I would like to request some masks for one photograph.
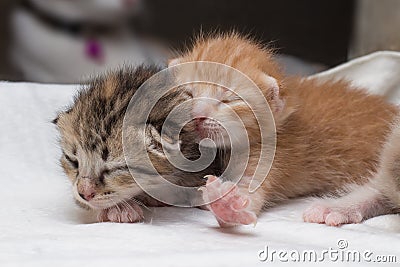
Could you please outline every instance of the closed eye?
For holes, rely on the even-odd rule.
[[[78,160],[74,159],[73,159],[64,153],[65,158],[71,165],[73,167],[76,169],[80,168],[79,167],[79,163]]]
[[[243,101],[242,98],[238,97],[233,97],[229,99],[224,99],[220,101],[225,104],[229,104],[236,103],[240,101]]]
[[[186,95],[190,98],[193,98],[193,95],[191,91],[187,90],[185,91],[184,91]]]
[[[137,172],[149,175],[157,175],[158,173],[151,170],[145,169],[147,168],[139,167],[140,166],[132,167],[134,166],[129,167],[125,165],[121,166],[117,166],[110,169],[108,169],[108,174],[111,173],[120,171],[122,172],[126,172],[130,174],[130,169],[132,169],[136,172]]]

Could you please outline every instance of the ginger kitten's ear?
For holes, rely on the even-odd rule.
[[[168,67],[174,66],[180,64],[182,59],[180,58],[177,58],[173,59],[169,59],[168,62]]]
[[[285,106],[285,101],[281,98],[280,93],[280,88],[278,83],[276,79],[264,73],[262,75],[262,80],[265,86],[268,87],[271,93],[270,97],[271,97],[270,103],[272,111],[275,113],[280,113],[278,112],[284,111],[283,110]]]

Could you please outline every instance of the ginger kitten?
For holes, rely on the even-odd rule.
[[[379,96],[369,95],[360,88],[351,88],[350,84],[344,81],[319,82],[315,80],[284,76],[271,51],[260,44],[238,34],[231,33],[207,37],[202,37],[195,41],[192,48],[170,62],[170,66],[191,62],[214,62],[224,64],[236,69],[248,76],[260,89],[268,102],[275,120],[277,143],[274,161],[269,173],[260,188],[251,194],[248,189],[250,181],[256,170],[260,153],[261,139],[258,123],[253,114],[251,109],[268,109],[260,104],[250,107],[245,103],[244,98],[253,99],[254,91],[230,79],[230,74],[211,71],[201,67],[200,63],[191,71],[178,71],[176,77],[180,82],[197,81],[206,81],[220,79],[222,84],[229,82],[231,88],[235,93],[221,86],[205,84],[193,84],[184,86],[194,100],[192,112],[197,124],[196,131],[199,136],[213,139],[218,147],[230,150],[229,145],[238,145],[229,140],[222,125],[234,119],[227,109],[232,109],[243,121],[250,137],[250,158],[242,180],[235,186],[231,181],[232,177],[221,177],[209,176],[204,192],[205,201],[216,195],[219,199],[209,204],[209,208],[215,215],[221,226],[255,223],[261,210],[289,198],[334,192],[349,183],[364,183],[370,173],[376,170],[380,150],[394,118],[398,112],[396,107],[387,103]],[[243,142],[240,136],[232,140],[238,143]],[[273,130],[273,122],[269,122],[268,129]]]

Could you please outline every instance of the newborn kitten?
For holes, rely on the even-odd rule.
[[[355,223],[359,223],[365,220],[376,216],[398,212],[400,212],[400,124],[397,123],[384,146],[380,159],[380,163],[377,171],[365,185],[358,185],[354,186],[350,193],[339,198],[327,198],[318,200],[304,212],[303,217],[305,222],[324,223],[331,226],[338,226],[344,224]]]
[[[62,149],[61,166],[73,184],[73,192],[78,204],[97,211],[99,221],[127,222],[135,222],[143,219],[143,212],[141,207],[146,205],[155,206],[163,204],[144,193],[131,176],[123,153],[122,136],[123,121],[129,102],[139,87],[149,78],[161,69],[154,67],[140,67],[134,70],[127,69],[107,74],[96,79],[76,96],[74,103],[67,111],[60,113],[55,122],[61,134],[60,144]],[[157,171],[166,179],[176,184],[188,186],[199,186],[204,184],[203,176],[205,172],[187,174],[177,169],[169,163],[163,152],[160,133],[164,120],[175,105],[188,98],[185,93],[171,92],[158,102],[151,113],[147,122],[143,125],[146,129],[144,137],[139,129],[131,131],[132,138],[147,140],[147,151],[152,162]],[[195,139],[189,124],[181,133],[181,150],[184,156],[189,159],[196,159],[199,155],[198,145],[192,141]],[[134,157],[138,163],[147,156],[140,153],[129,155]],[[134,168],[141,172],[147,173],[145,166],[128,166]],[[173,142],[172,137],[165,142]],[[215,172],[209,168],[207,172]],[[148,103],[140,102],[143,106]]]
[[[199,136],[212,138],[219,147],[229,149],[225,144],[236,145],[244,141],[244,137],[233,138],[234,143],[230,144],[229,137],[221,125],[227,124],[234,119],[228,112],[230,108],[242,119],[248,132],[251,148],[249,161],[242,180],[236,185],[229,181],[233,177],[223,177],[219,179],[210,175],[204,191],[205,200],[218,194],[221,198],[208,205],[222,226],[255,223],[261,210],[285,199],[309,195],[333,192],[348,183],[363,183],[370,172],[375,171],[381,146],[393,120],[398,111],[395,106],[387,103],[379,96],[372,96],[361,90],[351,87],[349,83],[342,81],[319,82],[311,79],[285,77],[270,50],[249,39],[234,33],[207,38],[199,38],[190,50],[170,62],[170,66],[188,62],[207,61],[225,64],[238,70],[247,75],[259,87],[270,106],[275,120],[277,139],[276,154],[270,171],[260,188],[250,194],[248,187],[258,164],[261,138],[257,120],[252,113],[252,109],[259,110],[268,108],[260,102],[255,106],[249,107],[243,99],[250,99],[257,104],[256,94],[252,88],[244,88],[227,74],[207,70],[198,62],[194,71],[178,71],[176,77],[179,82],[220,80],[236,93],[225,88],[207,84],[193,84],[184,86],[194,99],[192,112],[197,121],[196,131]],[[270,121],[267,129],[272,133],[274,126]],[[231,127],[231,134],[235,135],[235,128]]]

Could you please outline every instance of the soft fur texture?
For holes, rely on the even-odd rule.
[[[305,212],[303,216],[304,220],[308,222],[319,223],[324,223],[331,226],[337,226],[350,223],[358,223],[369,218],[385,214],[400,212],[400,127],[398,120],[384,146],[380,159],[379,167],[377,171],[365,185],[356,185],[349,188],[350,193],[338,198],[328,198],[316,200]]]
[[[74,195],[79,204],[99,211],[99,221],[133,222],[141,220],[143,216],[140,206],[151,205],[163,205],[145,194],[132,178],[125,160],[122,142],[122,136],[123,120],[129,103],[138,88],[148,79],[160,70],[156,67],[140,67],[136,69],[125,69],[107,74],[96,79],[76,96],[74,103],[67,111],[60,113],[55,122],[61,134],[60,142],[63,153],[61,164],[65,172],[73,184]],[[148,154],[154,166],[160,174],[170,181],[176,184],[190,186],[198,186],[204,183],[203,177],[205,173],[195,173],[185,174],[170,164],[164,155],[161,144],[160,130],[167,115],[174,106],[187,98],[186,94],[172,92],[161,99],[154,108],[146,122],[136,128],[134,127],[127,133],[131,139],[146,140]],[[185,128],[181,134],[181,151],[188,159],[193,159],[199,156],[198,148],[190,128]],[[130,157],[134,157],[136,162],[140,162],[146,155],[134,152]],[[128,166],[146,172],[145,166]],[[146,127],[145,136],[141,136],[141,127]],[[142,102],[137,105],[147,105],[148,103]]]
[[[262,91],[271,108],[275,119],[277,134],[277,145],[275,158],[270,173],[260,188],[254,193],[248,193],[249,178],[254,172],[258,161],[260,137],[256,121],[249,115],[251,111],[242,100],[224,88],[206,85],[191,85],[186,88],[194,98],[205,97],[215,99],[230,106],[243,120],[249,133],[251,145],[250,161],[243,180],[238,184],[239,191],[234,185],[231,193],[226,195],[231,201],[218,200],[209,206],[222,225],[229,225],[253,223],[261,210],[287,198],[335,192],[348,183],[364,183],[369,175],[376,170],[382,144],[398,111],[396,107],[387,103],[380,96],[372,96],[356,88],[350,88],[349,83],[342,81],[337,82],[329,81],[323,83],[312,80],[293,77],[284,77],[270,50],[249,39],[234,33],[207,37],[202,37],[195,41],[193,47],[176,59],[171,61],[171,65],[196,61],[210,61],[225,64],[242,72],[252,79]],[[223,106],[200,99],[193,106],[193,115],[199,118],[198,134],[203,137],[207,135],[212,138],[216,135],[217,122],[225,123],[229,119]],[[212,73],[202,68],[200,63],[199,68],[191,73],[182,72],[177,74],[177,78],[181,81],[209,80],[210,76],[230,79],[226,73]],[[243,98],[252,96],[252,91],[231,81],[232,88]],[[217,190],[211,186],[205,188],[205,195],[216,194],[224,195],[229,191],[224,186]],[[216,139],[216,143],[222,147],[223,143]],[[257,106],[251,108],[260,109],[267,107]],[[211,122],[215,123],[212,127],[208,126]]]

